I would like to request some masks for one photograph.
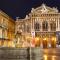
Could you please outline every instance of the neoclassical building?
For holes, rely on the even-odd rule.
[[[0,47],[12,47],[14,45],[12,44],[15,37],[15,23],[14,19],[13,19],[1,10],[0,11]]]
[[[44,4],[42,4],[42,5],[36,8],[32,8],[31,12],[27,15],[26,16],[24,19],[20,19],[18,16],[16,19],[16,21],[15,21],[9,16],[7,14],[0,10],[0,46],[3,47],[14,47],[12,46],[17,47],[30,47],[28,46],[37,47],[56,47],[56,43],[59,42],[60,42],[60,13],[57,8],[52,7],[54,8],[49,7]]]
[[[18,41],[17,43],[19,46],[19,43],[21,47],[21,43],[22,45],[24,41],[25,42],[31,43],[30,42],[36,46],[48,47],[51,46],[55,47],[56,46],[56,42],[60,40],[60,14],[57,8],[53,7],[54,8],[49,7],[44,4],[42,4],[42,5],[36,8],[32,8],[31,13],[30,13],[27,15],[26,15],[25,19],[21,19],[17,18],[15,22],[16,26],[15,24],[15,30],[16,40]]]

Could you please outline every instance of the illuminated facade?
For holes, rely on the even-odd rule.
[[[37,47],[56,47],[56,42],[60,41],[60,14],[57,9],[58,8],[53,8],[55,7],[51,8],[49,7],[44,4],[43,3],[40,7],[36,8],[32,8],[31,13],[30,13],[27,15],[26,15],[25,19],[20,19],[18,16],[16,19],[16,21],[15,21],[6,14],[4,12],[0,11],[0,46],[3,47],[30,47],[28,46]]]
[[[30,12],[28,16],[27,14],[25,19],[21,19],[17,18],[15,24],[16,22],[15,30],[16,38],[18,46],[19,46],[20,43],[20,47],[22,43],[23,45],[24,41],[26,43],[25,46],[27,44],[29,47],[28,43],[32,42],[30,43],[34,42],[32,43],[36,46],[41,46],[45,47],[46,46],[47,47],[52,46],[56,47],[53,45],[56,45],[56,41],[60,40],[59,39],[59,37],[60,33],[59,35],[60,29],[60,14],[57,9],[58,8],[53,8],[55,7],[51,8],[49,7],[44,4],[43,3],[40,7],[36,8],[32,8],[31,13]]]
[[[2,11],[0,9],[0,47],[11,47],[12,45],[12,40],[14,40],[15,36],[14,37],[15,31],[15,21]]]

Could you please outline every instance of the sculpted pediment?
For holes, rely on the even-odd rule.
[[[57,8],[53,8],[55,7],[51,8],[49,7],[44,4],[43,4],[39,7],[35,9],[33,7],[31,11],[33,13],[41,13],[39,14],[48,13],[58,13],[58,12]]]

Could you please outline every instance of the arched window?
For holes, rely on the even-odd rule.
[[[34,27],[35,31],[39,31],[40,29],[40,24],[39,23],[35,23]]]
[[[51,31],[56,31],[56,23],[54,21],[50,23],[50,27]]]
[[[48,23],[49,22],[45,21],[42,23],[42,27],[43,31],[48,31]]]

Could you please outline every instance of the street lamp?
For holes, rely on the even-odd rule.
[[[26,37],[31,40],[29,41],[30,43],[29,48],[30,60],[31,60],[31,43],[32,37],[30,36]]]

